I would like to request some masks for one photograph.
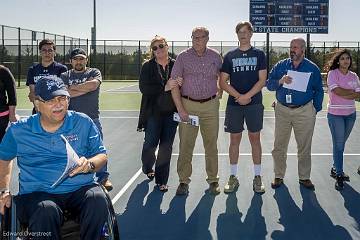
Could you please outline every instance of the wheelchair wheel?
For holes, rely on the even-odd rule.
[[[24,226],[22,226],[16,217],[16,202],[13,195],[12,205],[10,209],[7,209],[8,214],[5,214],[5,216],[1,216],[1,233],[0,240],[22,240],[29,239],[27,235],[27,228]],[[105,188],[102,185],[102,188],[105,194],[108,205],[108,218],[103,227],[101,240],[119,240],[119,232],[118,225],[115,212],[110,198]],[[72,215],[71,213],[65,212],[64,215],[65,220],[64,224],[61,228],[61,236],[63,240],[76,240],[80,239],[80,225],[78,220],[76,216]]]
[[[102,234],[102,240],[118,240],[120,239],[118,225],[115,211],[112,204],[110,197],[108,194],[107,190],[101,185],[102,188],[105,193],[107,202],[109,207],[108,210],[108,219],[104,226]]]
[[[11,224],[11,219],[10,214],[11,216],[10,209],[6,208],[5,207],[5,211],[4,215],[0,215],[0,240],[4,240],[9,239],[9,236]]]

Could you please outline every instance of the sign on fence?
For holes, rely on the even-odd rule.
[[[250,21],[254,27],[254,32],[261,33],[305,33],[309,34],[320,33],[324,34],[328,33],[328,22],[329,0],[250,0]]]

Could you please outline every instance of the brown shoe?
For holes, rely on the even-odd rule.
[[[109,193],[113,188],[113,186],[111,182],[107,177],[106,179],[104,179],[101,183],[105,188]]]
[[[189,192],[189,185],[185,183],[180,183],[176,191],[176,195],[187,195]]]
[[[314,184],[312,183],[310,179],[301,180],[300,178],[299,183],[305,187],[306,188],[312,190],[316,189],[315,188]]]
[[[274,190],[275,189],[279,187],[284,183],[282,178],[274,178],[274,180],[271,184],[271,186]]]
[[[213,182],[209,184],[209,192],[214,195],[218,195],[220,192],[220,188],[218,182]]]

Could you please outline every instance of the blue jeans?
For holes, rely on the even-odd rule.
[[[109,172],[107,170],[107,162],[101,169],[96,172],[97,182],[101,183],[104,180],[108,178],[109,174]],[[102,141],[103,139],[102,127],[100,122],[98,118],[97,119],[93,119],[93,121],[98,129],[100,133]]]
[[[172,115],[168,116],[160,116],[162,117],[151,116],[147,121],[145,131],[145,135],[142,152],[142,171],[146,174],[152,171],[153,166],[155,163],[155,180],[156,184],[167,184],[169,175],[169,170],[172,151],[172,147],[176,132],[177,122],[173,121],[173,116]],[[155,152],[158,145],[159,147],[157,156],[155,156]]]
[[[329,113],[327,114],[328,122],[329,127],[331,132],[333,145],[333,167],[335,167],[337,176],[343,174],[343,155],[345,147],[345,144],[351,132],[355,122],[356,118],[356,111],[352,114],[344,116],[340,115],[334,115]]]

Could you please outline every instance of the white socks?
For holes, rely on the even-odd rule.
[[[237,176],[238,166],[238,164],[230,164],[230,175],[232,175]]]
[[[254,172],[255,176],[261,176],[261,164],[254,164]]]
[[[230,164],[230,175],[232,175],[237,176],[238,168],[238,164]],[[254,175],[257,176],[261,176],[261,164],[254,164]]]

